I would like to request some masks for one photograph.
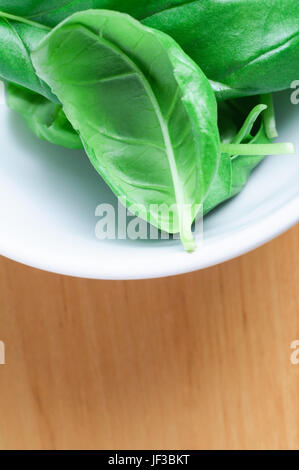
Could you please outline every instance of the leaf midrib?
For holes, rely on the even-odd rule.
[[[123,58],[125,62],[127,62],[129,66],[133,68],[140,78],[149,97],[161,127],[163,140],[171,174],[173,187],[176,201],[178,205],[178,211],[180,226],[182,222],[181,217],[181,213],[184,203],[183,189],[180,181],[173,148],[171,141],[167,120],[165,120],[156,96],[148,80],[142,71],[134,61],[117,46],[103,37],[100,37],[85,26],[81,28],[83,29],[98,42],[113,50]]]
[[[274,45],[273,45],[266,50],[262,51],[259,51],[259,53],[249,58],[244,62],[235,66],[235,67],[230,69],[227,73],[221,76],[221,80],[225,80],[225,79],[235,75],[241,70],[250,66],[262,59],[262,58],[267,56],[282,48],[290,42],[298,37],[299,37],[299,33],[295,32],[280,42]]]
[[[139,21],[146,21],[144,20],[150,19],[154,17],[173,10],[180,9],[193,4],[199,3],[199,0],[181,0],[183,1],[179,4],[174,5],[166,8],[164,8],[156,12],[151,14],[147,14],[147,15],[141,18],[139,18]]]
[[[7,25],[17,39],[23,50],[24,51],[27,58],[27,61],[30,65],[33,71],[35,71],[34,70],[31,59],[30,52],[25,43],[18,32],[13,25],[7,18],[3,17],[2,18],[3,20]],[[33,76],[37,79],[37,81],[40,85],[42,90],[45,91],[45,87],[43,81],[36,75]]]
[[[51,8],[40,11],[38,11],[33,14],[29,16],[24,16],[29,19],[37,18],[43,15],[51,13],[54,13],[64,8],[68,8],[78,0],[70,0],[70,1],[64,4],[54,8]]]

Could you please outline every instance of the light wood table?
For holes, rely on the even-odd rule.
[[[291,343],[299,337],[299,225],[284,235],[252,253],[222,265],[200,272],[168,279],[132,282],[115,282],[80,280],[41,272],[2,258],[0,262],[0,338],[6,345],[6,365],[0,365],[0,449],[257,449],[299,448],[299,366],[291,363]]]

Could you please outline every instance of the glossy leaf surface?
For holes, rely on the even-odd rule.
[[[224,85],[223,97],[250,95],[271,92],[289,88],[291,82],[298,78],[299,40],[299,0],[235,0],[61,0],[0,0],[0,10],[8,11],[51,26],[55,25],[74,12],[91,8],[102,8],[126,12],[150,26],[165,32],[173,37],[190,57],[198,63],[209,79]]]
[[[180,232],[185,247],[189,250],[194,248],[191,232],[191,224],[212,182],[218,165],[219,154],[219,137],[217,123],[217,108],[214,94],[208,81],[197,65],[188,58],[174,40],[162,33],[143,26],[128,15],[104,10],[95,10],[75,14],[51,32],[32,55],[34,65],[40,77],[48,83],[63,105],[63,109],[73,126],[79,133],[86,151],[95,167],[118,196],[126,199],[126,204],[131,208],[141,204],[146,212],[137,214],[162,229],[173,233]],[[156,206],[164,204],[169,208],[176,206],[173,217],[161,215]]]
[[[73,128],[64,113],[60,104],[53,103],[43,96],[15,84],[9,83],[7,86],[7,105],[13,110],[21,114],[25,120],[28,126],[38,138],[62,146],[73,149],[78,149],[83,148],[81,141],[77,133]]]
[[[46,35],[48,31],[41,27],[29,25],[18,21],[14,21],[0,16],[0,79],[18,84],[43,95],[52,100],[57,101],[56,97],[52,94],[49,88],[36,74],[30,56],[31,51],[37,47],[40,42]]]

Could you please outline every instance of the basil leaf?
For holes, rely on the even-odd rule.
[[[174,6],[181,5],[188,3],[188,0],[98,0],[0,0],[0,10],[24,17],[34,21],[49,25],[54,26],[75,12],[91,9],[107,9],[127,13],[140,20],[147,17]]]
[[[299,36],[299,0],[216,0],[67,0],[0,0],[0,10],[11,12],[48,25],[54,26],[74,12],[95,8],[102,8],[126,12],[143,22],[148,26],[161,30],[173,37],[190,57],[197,62],[211,81],[215,82],[215,88],[225,100],[234,96],[255,95],[289,88],[291,82],[298,78]]]
[[[186,249],[190,252],[194,247],[191,225],[215,175],[220,154],[216,99],[208,80],[196,64],[189,59],[173,39],[158,31],[145,27],[128,15],[104,10],[91,10],[73,15],[51,32],[41,43],[32,55],[33,63],[39,76],[48,83],[63,105],[63,109],[73,126],[79,133],[90,160],[118,197],[125,199],[132,212],[137,213],[134,207],[145,207],[145,212],[137,214],[164,231],[175,233],[179,232]],[[164,217],[160,211],[161,204],[174,208],[173,215]]]
[[[52,94],[49,88],[36,74],[30,56],[31,51],[35,48],[46,35],[49,30],[42,27],[29,25],[19,21],[10,20],[0,15],[0,79],[11,82],[14,82],[38,93],[52,100],[57,102],[57,98]]]
[[[36,93],[15,84],[7,83],[7,103],[9,107],[22,115],[28,126],[38,138],[62,146],[73,149],[79,149],[83,147],[80,138],[69,122],[64,113],[60,104],[53,103],[46,98]]]
[[[194,60],[199,64],[209,79],[224,85],[223,98],[262,94],[289,88],[290,84],[298,75],[299,39],[299,4],[298,0],[230,0],[200,0],[196,1],[187,1],[182,5],[172,7],[145,19],[144,24],[159,29],[171,35],[190,56]]]

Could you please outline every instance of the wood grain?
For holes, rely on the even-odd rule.
[[[0,262],[0,340],[5,341],[7,365],[0,365],[0,449],[299,449],[299,365],[292,365],[290,343],[299,338],[299,225],[284,235],[252,253],[222,265],[204,271],[169,279],[131,282],[115,282],[80,280],[41,272],[2,258]]]

